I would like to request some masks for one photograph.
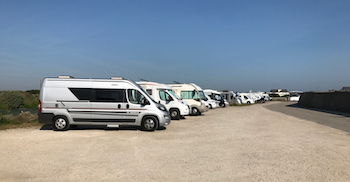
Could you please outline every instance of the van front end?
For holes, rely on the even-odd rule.
[[[171,115],[170,117],[169,113],[166,113],[162,116],[164,116],[164,125],[162,126],[166,126],[170,124],[171,120]]]
[[[205,105],[205,104],[201,102],[200,108],[198,108],[201,113],[206,112],[210,109]]]
[[[158,128],[161,127],[168,126],[170,124],[171,118],[170,114],[166,111],[161,111],[160,115],[158,115],[158,121],[159,125]]]
[[[181,104],[179,108],[180,112],[181,117],[182,116],[186,116],[190,114],[190,106],[189,105]]]

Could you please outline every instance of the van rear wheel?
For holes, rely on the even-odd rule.
[[[53,129],[56,131],[66,131],[70,126],[69,122],[67,118],[68,117],[62,116],[56,116],[53,121],[54,121],[53,124]]]
[[[180,114],[178,110],[176,109],[170,109],[171,120],[172,119],[174,119],[179,120],[180,118]]]
[[[157,121],[156,117],[152,116],[147,116],[143,118],[142,123],[142,129],[148,131],[153,131],[157,129],[158,127],[158,119]]]
[[[193,107],[192,110],[191,114],[196,116],[199,115],[199,110],[195,107]]]

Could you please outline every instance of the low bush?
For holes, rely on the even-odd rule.
[[[24,103],[24,95],[19,91],[2,91],[0,94],[0,109],[7,110],[18,108],[19,108],[23,107]]]
[[[39,104],[39,94],[33,94],[28,92],[24,92],[26,93],[23,93],[25,100],[24,98],[24,103],[23,107],[26,108],[37,108]]]

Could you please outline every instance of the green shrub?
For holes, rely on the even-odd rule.
[[[24,92],[26,93],[23,93],[24,97],[24,108],[38,108],[39,102],[39,94],[33,94],[28,92]]]
[[[23,94],[19,91],[2,91],[0,94],[0,109],[8,110],[22,107],[24,104],[24,98]]]
[[[38,94],[39,96],[40,90],[27,90],[26,93],[34,94]]]

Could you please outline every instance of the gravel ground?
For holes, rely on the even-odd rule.
[[[56,132],[42,128],[15,129],[0,131],[0,181],[338,181],[350,181],[350,135],[345,132],[312,122],[269,110],[263,107],[274,102],[242,107],[231,107],[211,110],[202,116],[192,117],[188,116],[185,120],[173,121],[166,129],[153,132],[145,132],[133,129],[112,129],[90,128],[71,130],[64,132]]]

